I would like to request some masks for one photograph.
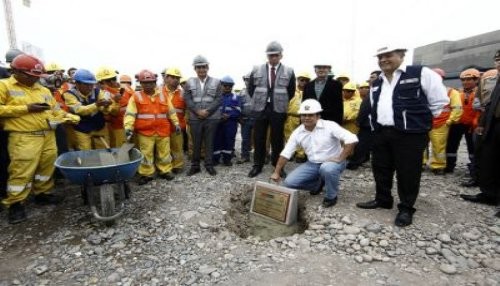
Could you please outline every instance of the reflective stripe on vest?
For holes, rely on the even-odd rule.
[[[166,119],[167,117],[167,115],[165,114],[137,114],[136,118],[141,119]]]

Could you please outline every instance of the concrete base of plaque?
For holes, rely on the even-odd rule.
[[[273,184],[256,181],[252,198],[251,213],[286,226],[296,224],[298,213],[298,190],[288,188]]]

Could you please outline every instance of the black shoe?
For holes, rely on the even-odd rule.
[[[217,173],[215,169],[211,166],[207,166],[209,167],[206,167],[206,170],[211,176],[215,176]]]
[[[484,193],[479,193],[475,195],[463,195],[465,194],[460,195],[461,198],[467,201],[484,204],[488,205],[492,205],[494,206],[498,204],[499,203],[498,200],[495,199],[491,197],[486,196]]]
[[[433,169],[432,172],[434,175],[440,176],[445,175],[445,170],[443,169]]]
[[[62,197],[51,194],[45,194],[44,193],[34,196],[34,202],[39,205],[56,205],[63,201],[63,199]]]
[[[444,171],[446,173],[453,173],[454,171],[454,169],[449,168],[445,168]]]
[[[200,172],[201,171],[199,167],[191,167],[188,171],[186,175],[189,176],[191,176],[195,174]]]
[[[181,168],[173,168],[172,171],[174,174],[178,174],[182,173],[183,169]]]
[[[396,217],[395,221],[395,225],[399,227],[403,227],[411,225],[412,223],[413,212],[411,210],[403,209],[404,210],[400,210]]]
[[[165,179],[169,181],[174,179],[176,177],[171,173],[173,172],[168,172],[158,175],[163,179]]]
[[[24,221],[28,219],[27,218],[24,206],[20,203],[14,203],[9,207],[8,218],[8,222],[11,224],[16,224]]]
[[[227,167],[233,166],[232,162],[230,161],[225,161],[223,162],[224,166],[229,166]]]
[[[348,163],[346,166],[346,169],[352,170],[356,170],[360,167],[358,166],[360,165],[352,163]]]
[[[307,158],[303,157],[296,157],[295,160],[296,163],[305,163],[307,160]]]
[[[375,200],[371,200],[373,201],[370,201],[362,203],[357,203],[356,205],[358,208],[369,209],[383,208],[386,209],[392,209],[393,205],[393,204],[391,201],[390,203],[386,202],[382,202]]]
[[[257,176],[258,175],[262,172],[262,167],[256,166],[255,165],[249,173],[248,172],[248,177],[252,178]]]
[[[236,163],[237,164],[241,164],[245,163],[250,162],[250,159],[248,158],[243,158],[239,159]]]
[[[337,197],[333,198],[335,199],[326,199],[326,197],[323,201],[322,206],[325,208],[331,207],[335,205],[336,205],[337,201]]]
[[[475,179],[471,178],[469,181],[461,183],[461,186],[470,188],[474,187],[478,187],[479,185],[478,181]]]
[[[500,218],[500,211],[499,211],[494,215],[498,218]]]
[[[154,179],[152,177],[144,176],[140,176],[140,177],[137,182],[138,185],[142,185],[146,184]]]

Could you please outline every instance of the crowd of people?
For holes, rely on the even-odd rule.
[[[156,72],[145,69],[135,74],[136,84],[133,88],[131,77],[120,73],[113,67],[101,67],[95,73],[83,68],[64,69],[56,63],[45,64],[37,58],[14,49],[6,54],[6,66],[0,70],[0,141],[0,188],[3,204],[8,210],[8,221],[13,224],[26,220],[25,202],[31,193],[36,204],[58,204],[62,198],[54,194],[54,162],[57,155],[73,150],[86,150],[118,147],[127,142],[134,143],[144,156],[138,170],[138,185],[146,184],[155,179],[172,180],[186,169],[186,176],[193,176],[201,171],[201,160],[207,173],[216,177],[216,165],[233,166],[237,130],[241,131],[241,145],[237,164],[253,163],[248,175],[251,179],[262,173],[264,165],[269,162],[276,168],[269,177],[287,187],[308,190],[314,196],[325,190],[324,208],[336,205],[340,177],[345,168],[355,170],[371,159],[376,188],[374,200],[356,204],[360,209],[393,208],[392,184],[396,172],[399,202],[395,225],[402,227],[412,224],[422,171],[428,167],[437,176],[454,172],[460,140],[465,136],[469,158],[469,181],[462,183],[468,187],[481,187],[478,195],[461,195],[464,200],[493,205],[500,204],[500,177],[495,165],[500,159],[500,86],[498,82],[500,67],[500,50],[494,56],[495,69],[483,73],[473,68],[462,71],[460,77],[462,88],[456,89],[444,86],[445,73],[441,68],[402,65],[407,50],[398,46],[381,48],[376,53],[380,70],[371,73],[368,80],[357,84],[345,74],[334,76],[331,64],[324,62],[314,63],[315,78],[305,72],[298,73],[282,63],[283,49],[280,43],[273,41],[266,48],[267,61],[243,76],[245,88],[234,91],[235,82],[230,75],[219,79],[208,75],[209,63],[205,56],[197,55],[192,62],[196,77],[184,78],[178,68],[170,67],[161,71],[162,85]],[[287,175],[284,167],[290,159],[302,164]]]

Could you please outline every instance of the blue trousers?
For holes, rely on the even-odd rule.
[[[248,159],[250,158],[250,152],[252,148],[252,131],[255,123],[255,119],[253,118],[247,117],[242,119],[241,126],[241,135],[242,139],[241,144],[241,158]]]
[[[345,170],[346,164],[346,160],[339,163],[333,162],[315,163],[307,161],[296,168],[288,175],[283,183],[285,187],[297,189],[302,189],[310,191],[316,190],[320,187],[321,181],[324,181],[326,190],[325,199],[336,199],[339,188],[339,181],[341,173]]]
[[[214,140],[214,144],[213,159],[214,163],[218,163],[222,156],[223,161],[227,162],[231,161],[232,154],[234,150],[235,141],[238,125],[238,120],[231,118],[226,120],[222,121],[218,124],[216,134]]]

